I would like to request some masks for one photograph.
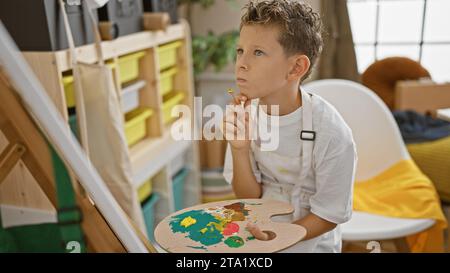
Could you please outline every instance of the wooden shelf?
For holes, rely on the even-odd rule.
[[[153,47],[173,41],[183,39],[186,35],[185,26],[181,23],[168,26],[167,31],[145,31],[121,37],[111,41],[103,41],[102,46],[103,54],[105,59],[111,59],[121,55],[125,55],[134,52]],[[54,59],[54,64],[58,67],[60,71],[66,71],[71,69],[72,65],[70,61],[70,49],[51,52],[22,52],[27,58],[40,57],[50,57]],[[81,46],[76,48],[79,61],[86,63],[96,63],[98,60],[94,44]]]
[[[177,141],[172,138],[170,132],[166,130],[162,137],[143,140],[130,149],[130,156],[133,173],[133,183],[135,187],[138,187],[150,177],[154,176],[159,170],[170,163],[174,157],[186,151],[189,146],[193,145],[193,141]]]
[[[151,108],[155,113],[147,121],[147,134],[145,138],[128,149],[129,158],[128,159],[132,169],[132,186],[137,189],[146,181],[151,178],[153,183],[153,190],[161,194],[161,198],[155,214],[158,220],[174,211],[174,197],[172,191],[172,178],[170,172],[170,165],[175,158],[186,155],[186,163],[190,171],[186,183],[186,190],[189,194],[186,205],[194,205],[201,202],[201,192],[199,155],[197,142],[191,141],[177,141],[172,138],[170,132],[170,127],[163,124],[162,109],[162,99],[160,87],[159,57],[157,53],[157,46],[176,41],[181,41],[182,45],[177,51],[178,56],[177,63],[178,72],[174,80],[174,90],[182,90],[185,94],[185,98],[182,103],[193,109],[194,85],[190,33],[189,25],[182,19],[179,24],[169,26],[167,31],[145,31],[121,37],[111,41],[105,41],[101,43],[104,59],[116,62],[121,56],[140,51],[145,51],[146,55],[139,60],[139,75],[136,80],[136,84],[146,83],[139,91],[139,106]],[[67,107],[64,88],[62,82],[62,74],[73,69],[70,60],[70,49],[52,52],[22,52],[25,58],[32,68],[46,91],[64,118],[68,121]],[[94,44],[76,47],[78,61],[85,63],[95,63],[99,61]],[[115,79],[120,73],[120,66],[115,66]],[[122,85],[121,93],[127,90],[127,85]]]

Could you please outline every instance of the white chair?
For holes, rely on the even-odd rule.
[[[311,82],[304,85],[303,89],[310,93],[319,95],[335,107],[352,130],[357,149],[358,159],[356,174],[356,181],[362,181],[371,178],[385,170],[402,159],[411,159],[406,148],[397,125],[390,111],[381,99],[369,89],[362,85],[351,81],[331,79]],[[431,219],[409,219],[388,217],[355,211],[350,221],[342,225],[342,237],[344,241],[393,240],[398,251],[405,252],[409,250],[404,239],[405,237],[425,230],[433,225],[435,221]]]

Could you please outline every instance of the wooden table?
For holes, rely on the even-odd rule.
[[[285,215],[293,213],[293,208],[290,204],[274,200],[252,199],[239,199],[208,203],[195,206],[181,210],[168,216],[158,224],[155,230],[155,238],[158,244],[165,250],[169,252],[185,252],[209,253],[216,252],[220,253],[265,252],[277,252],[296,244],[305,237],[306,231],[302,226],[289,223],[272,222],[270,217],[277,215]],[[261,241],[254,238],[249,231],[244,229],[249,221],[259,226],[261,230],[275,233],[275,238],[268,241]]]

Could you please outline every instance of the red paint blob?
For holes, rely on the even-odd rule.
[[[227,236],[231,235],[239,231],[239,225],[235,223],[228,223],[225,227],[222,233]]]

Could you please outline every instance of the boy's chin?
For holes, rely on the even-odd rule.
[[[248,98],[246,99],[253,99],[257,98],[256,94],[255,94],[249,90],[247,90],[243,88],[239,89],[240,96],[241,95],[242,95],[246,97]]]

